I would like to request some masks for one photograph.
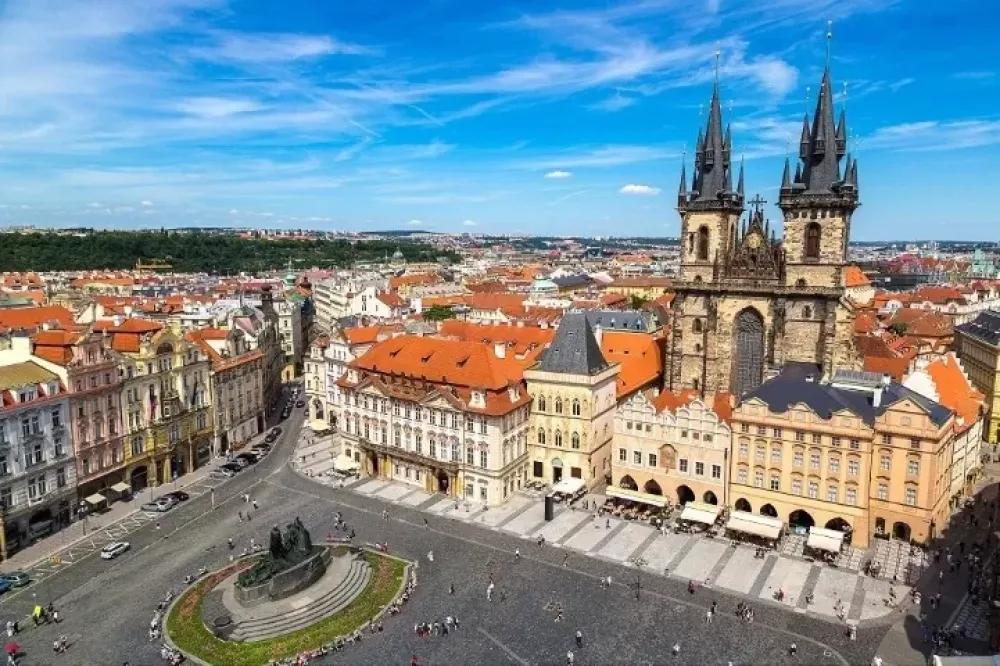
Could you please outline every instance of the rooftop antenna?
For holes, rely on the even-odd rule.
[[[831,45],[833,36],[832,27],[832,21],[828,21],[827,28],[826,38],[827,42],[826,49],[826,65],[827,69],[829,69],[831,57]]]

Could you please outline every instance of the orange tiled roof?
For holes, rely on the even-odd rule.
[[[59,329],[53,330],[40,331],[31,336],[33,344],[33,354],[38,357],[60,365],[66,365],[73,357],[73,345],[82,337],[79,332]]]
[[[440,279],[436,274],[430,273],[418,273],[416,274],[407,274],[400,276],[396,276],[390,277],[388,283],[389,289],[395,291],[402,287],[424,285],[429,285],[438,283]]]
[[[506,388],[510,383],[521,381],[523,372],[522,365],[510,356],[502,359],[495,355],[492,345],[476,342],[404,335],[377,343],[365,354],[351,363],[355,368],[376,373],[424,380],[431,383],[472,388],[497,390]]]
[[[508,348],[508,352],[526,364],[534,361],[541,352],[554,338],[555,330],[529,326],[486,325],[456,320],[447,320],[440,323],[439,335],[466,341],[493,344],[502,343]]]
[[[71,327],[75,322],[71,311],[60,305],[49,305],[46,306],[5,309],[0,309],[0,329],[21,330],[33,330],[39,328],[45,323],[57,323],[64,328]]]
[[[660,339],[644,333],[613,331],[606,331],[602,334],[601,345],[602,353],[607,361],[620,364],[620,370],[617,379],[616,392],[618,400],[660,379],[663,371],[663,357]]]
[[[972,427],[979,417],[983,404],[984,396],[973,387],[967,378],[954,354],[950,353],[928,364],[927,370],[937,389],[939,402],[953,411],[964,420],[960,427],[956,422],[956,427],[962,431]]]
[[[376,297],[379,300],[387,306],[391,308],[402,308],[406,306],[407,301],[395,293],[383,291],[378,293]]]
[[[470,296],[466,299],[469,306],[474,309],[495,311],[499,310],[511,316],[518,316],[523,315],[525,311],[524,302],[527,296],[523,294],[497,293],[477,293]]]
[[[163,326],[159,323],[143,319],[131,318],[125,320],[119,325],[109,329],[112,334],[112,349],[122,352],[136,352],[140,350],[142,336],[162,330]]]
[[[843,276],[844,284],[846,288],[869,286],[871,282],[858,266],[853,265],[849,265],[845,267]]]
[[[699,392],[693,389],[685,389],[677,391],[663,391],[651,401],[654,407],[658,413],[664,411],[674,412],[678,408],[688,404],[699,396]]]
[[[918,308],[900,308],[887,323],[891,326],[898,323],[905,324],[905,335],[926,338],[936,338],[952,336],[954,332],[953,320],[945,314],[934,311],[923,310]]]
[[[394,325],[386,326],[362,326],[342,329],[343,336],[350,345],[368,344],[377,341],[380,335],[402,330],[402,326]]]

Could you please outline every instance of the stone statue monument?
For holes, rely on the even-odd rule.
[[[251,568],[238,575],[238,585],[245,588],[263,584],[281,572],[292,568],[316,554],[316,550],[312,544],[310,534],[297,516],[292,523],[288,524],[283,535],[276,524],[270,532],[268,552]]]

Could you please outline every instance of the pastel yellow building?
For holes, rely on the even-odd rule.
[[[872,534],[925,543],[946,523],[949,512],[954,412],[941,405],[877,374],[843,371],[828,382],[788,372],[768,381],[746,396],[733,415],[734,442],[731,458],[731,503],[734,509],[769,515],[799,529],[818,527],[850,533],[853,546],[867,547]]]
[[[955,346],[964,368],[976,389],[985,396],[987,411],[984,438],[995,446],[1000,440],[1000,311],[990,310],[979,314],[974,320],[956,327],[955,332]]]

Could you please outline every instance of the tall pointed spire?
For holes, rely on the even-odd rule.
[[[808,114],[804,114],[803,123],[800,140],[800,159],[807,159],[809,152],[809,147],[811,143],[811,135],[809,127],[809,119]]]
[[[744,198],[744,160],[742,156],[741,157],[740,168],[739,172],[737,190],[737,196],[741,202]]]
[[[682,163],[682,168],[681,172],[677,198],[678,204],[678,208],[683,208],[687,202],[686,164],[686,157]]]
[[[790,162],[788,157],[786,156],[784,164],[781,186],[781,190],[789,190],[792,188],[792,184],[790,172]]]

